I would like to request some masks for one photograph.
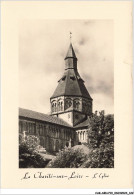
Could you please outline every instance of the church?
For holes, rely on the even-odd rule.
[[[65,69],[62,77],[58,80],[58,84],[54,92],[50,98],[51,111],[50,115],[22,108],[19,108],[19,136],[23,136],[24,134],[29,135],[34,135],[38,137],[40,141],[40,145],[45,148],[49,152],[56,152],[65,147],[72,147],[72,146],[88,142],[88,130],[90,122],[90,117],[92,114],[93,99],[91,97],[85,86],[84,81],[81,77],[78,71],[77,62],[77,58],[71,42],[65,58]]]

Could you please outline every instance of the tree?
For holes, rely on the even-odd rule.
[[[89,143],[89,147],[92,148],[92,152],[90,153],[88,162],[83,165],[83,166],[87,167],[96,168],[110,168],[114,167],[114,119],[113,115],[106,115],[105,117],[103,112],[99,112],[101,113],[99,115],[95,114],[90,118],[89,135],[88,133]]]

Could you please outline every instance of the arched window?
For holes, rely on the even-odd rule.
[[[80,103],[78,102],[80,101],[76,102],[76,109],[79,109]]]
[[[82,132],[80,132],[80,140],[82,140]]]
[[[50,139],[48,135],[47,134],[46,141],[46,149],[49,150],[49,145]]]
[[[29,122],[28,126],[29,124],[29,134],[31,134],[31,124]]]
[[[61,111],[63,111],[63,102],[61,102]]]
[[[63,111],[63,102],[64,101],[60,100],[58,102],[58,111]]]
[[[58,129],[56,129],[56,138],[58,138]]]
[[[80,103],[78,99],[76,99],[74,100],[74,104],[73,104],[75,109],[79,110],[80,108]]]
[[[53,151],[54,143],[53,139],[49,139],[49,151]]]
[[[89,101],[87,104],[87,112],[90,113],[91,113],[91,103]]]
[[[59,142],[60,141],[56,140],[56,151],[59,151]]]
[[[83,141],[85,137],[85,132],[83,132]]]
[[[60,102],[58,102],[58,111],[60,111]]]
[[[83,107],[82,105],[83,109],[83,112],[86,112],[87,107],[86,109],[87,105],[85,100],[83,100],[83,105],[82,103]]]
[[[47,140],[47,137],[44,137],[44,147],[46,150],[47,145],[46,147]]]
[[[54,109],[55,108],[54,110],[56,113],[57,109],[57,104],[55,103]]]
[[[43,125],[43,130],[45,137],[46,135],[46,127],[47,126]]]
[[[55,129],[54,130],[54,137],[56,138],[57,137],[57,133]]]
[[[67,98],[69,99],[66,99],[65,104],[65,109],[67,109],[71,107],[72,106],[72,102],[71,99]]]
[[[51,108],[52,112],[56,112],[57,110],[57,104],[54,100],[51,104]]]
[[[83,100],[82,106],[83,112],[88,113],[92,112],[91,109],[92,111],[91,107],[92,107],[90,102],[85,100]]]
[[[68,130],[66,130],[66,138],[68,141]]]
[[[52,112],[54,112],[54,103],[52,103]]]
[[[54,103],[54,113],[56,110],[56,103]]]

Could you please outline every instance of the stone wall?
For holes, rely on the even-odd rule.
[[[40,138],[40,145],[44,147],[47,151],[51,152],[55,152],[58,151],[66,146],[72,146],[77,144],[76,139],[76,134],[75,130],[68,127],[61,126],[56,124],[52,124],[44,121],[39,121],[19,117],[19,133],[22,134],[25,132],[26,135],[34,135]]]
[[[63,96],[59,96],[61,97],[53,98],[51,100],[51,115],[57,116],[57,117],[61,118],[72,126],[74,127],[74,126],[78,124],[85,118],[92,114],[92,100],[86,98],[69,96],[70,97]]]

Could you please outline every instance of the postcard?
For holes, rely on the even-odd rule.
[[[1,100],[2,104],[1,115],[1,188],[9,189],[10,188],[24,189],[35,188],[35,189],[56,188],[132,188],[132,72],[132,1],[54,1],[1,1],[1,92],[2,96]]]

